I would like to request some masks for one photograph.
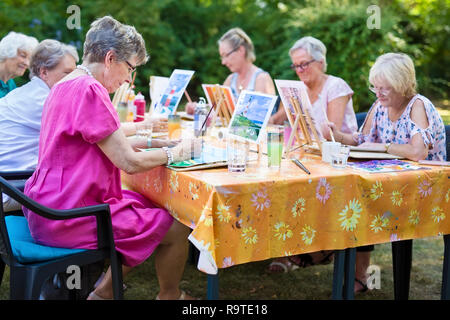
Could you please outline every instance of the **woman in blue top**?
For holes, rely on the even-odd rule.
[[[225,80],[224,85],[231,88],[235,100],[236,102],[241,91],[244,90],[254,91],[274,95],[276,94],[274,83],[270,75],[266,72],[253,64],[256,58],[254,50],[254,46],[248,35],[241,28],[233,28],[228,31],[218,40],[219,52],[222,65],[226,66],[232,73]],[[186,106],[186,113],[193,114],[196,103],[188,103]]]
[[[21,76],[24,74],[30,63],[30,59],[33,49],[38,45],[38,41],[33,37],[27,36],[23,34],[14,32],[11,32],[0,40],[0,98],[4,97],[9,92],[16,88],[13,78]]]

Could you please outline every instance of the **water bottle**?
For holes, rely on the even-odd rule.
[[[139,122],[144,121],[145,113],[145,108],[146,104],[145,101],[145,97],[139,92],[136,96],[134,102],[134,103],[136,110],[134,122]]]
[[[202,127],[203,124],[206,118],[208,112],[205,99],[201,97],[196,105],[194,112],[194,133],[196,137],[202,136],[205,135],[206,131],[206,125]]]

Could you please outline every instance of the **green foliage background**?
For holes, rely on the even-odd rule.
[[[202,94],[201,83],[222,83],[229,72],[220,62],[217,47],[217,39],[231,27],[239,26],[247,32],[254,42],[257,59],[255,64],[269,72],[274,79],[298,79],[289,68],[290,62],[288,51],[295,41],[303,36],[311,35],[322,40],[327,47],[328,73],[344,78],[355,92],[354,105],[356,111],[368,110],[374,97],[367,89],[369,70],[378,55],[388,52],[404,52],[410,55],[415,62],[420,92],[436,99],[448,98],[450,73],[449,34],[449,14],[450,0],[393,0],[389,1],[311,0],[256,0],[252,1],[236,0],[157,0],[153,1],[105,0],[0,0],[0,38],[13,30],[34,36],[40,40],[51,38],[75,45],[81,56],[84,36],[93,20],[108,14],[124,23],[134,25],[143,36],[152,60],[139,68],[136,79],[137,90],[142,91],[148,100],[148,81],[150,75],[169,76],[174,68],[196,70],[195,75],[188,87],[189,94],[195,99]],[[69,30],[65,25],[70,13],[65,12],[70,5],[78,5],[81,10],[81,29]],[[367,12],[368,5],[377,4],[381,10],[381,28],[369,30],[366,23],[372,12]],[[28,80],[25,76],[17,81],[19,85]]]

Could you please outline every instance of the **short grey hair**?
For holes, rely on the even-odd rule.
[[[33,37],[24,34],[11,31],[5,37],[1,39],[0,44],[0,61],[7,59],[16,57],[19,49],[26,51],[31,53],[38,44],[39,43],[37,39]]]
[[[306,36],[296,41],[289,51],[289,55],[292,56],[293,52],[300,49],[304,49],[314,60],[319,61],[323,61],[323,72],[326,72],[327,69],[326,54],[327,49],[323,42],[315,38],[310,36]]]
[[[75,61],[78,62],[79,58],[76,48],[70,45],[67,45],[56,40],[46,39],[41,42],[34,50],[31,58],[30,67],[30,77],[35,76],[39,76],[42,68],[50,70],[56,67],[64,57],[65,55],[69,54],[74,57]]]
[[[126,61],[135,56],[137,57],[137,66],[147,62],[149,58],[146,51],[145,42],[141,34],[139,34],[133,26],[126,25],[121,23],[110,16],[105,16],[94,21],[86,35],[84,46],[83,60],[87,61],[91,63],[96,62],[103,62],[108,51],[112,50],[119,61]]]
[[[225,41],[229,43],[233,50],[237,50],[241,46],[245,47],[246,55],[246,59],[251,62],[254,62],[256,59],[254,46],[249,36],[240,28],[232,28],[225,33],[218,41],[218,45],[219,44]]]

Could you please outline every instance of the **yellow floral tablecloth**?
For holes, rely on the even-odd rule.
[[[450,234],[450,167],[431,167],[427,170],[408,171],[389,173],[365,173],[352,168],[336,169],[321,161],[318,156],[309,155],[301,160],[310,171],[309,176],[289,160],[283,160],[280,171],[267,169],[265,157],[249,164],[245,173],[230,173],[224,168],[185,172],[176,172],[164,167],[159,167],[144,173],[133,175],[122,174],[122,182],[129,188],[143,194],[157,204],[167,209],[176,219],[193,229],[189,239],[201,251],[198,269],[210,274],[216,274],[219,268],[276,257],[330,249],[339,249],[402,240]]]

